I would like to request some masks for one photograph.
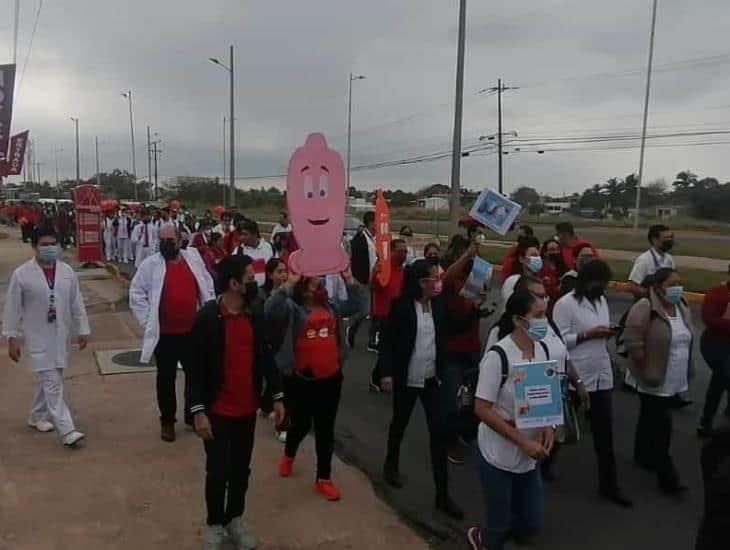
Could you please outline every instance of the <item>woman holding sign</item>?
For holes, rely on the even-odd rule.
[[[331,480],[331,461],[333,452],[335,419],[339,405],[343,377],[342,368],[345,352],[344,332],[340,318],[358,311],[364,299],[362,286],[358,284],[349,269],[341,274],[347,285],[347,301],[330,300],[326,288],[326,277],[308,277],[289,272],[287,281],[271,294],[265,305],[267,322],[284,328],[284,337],[275,357],[276,363],[283,375],[289,377],[286,389],[288,411],[292,422],[287,434],[285,451],[278,464],[278,473],[283,478],[291,475],[296,454],[299,446],[314,423],[317,469],[314,490],[328,500],[338,500],[341,493]]]
[[[547,346],[543,342],[549,327],[546,312],[546,301],[525,290],[513,293],[506,305],[505,319],[509,326],[508,334],[487,352],[481,360],[474,411],[480,422],[478,439],[480,476],[484,494],[486,521],[484,528],[472,527],[468,532],[468,539],[474,549],[502,550],[510,534],[521,540],[532,536],[542,527],[544,504],[542,481],[536,461],[546,459],[553,450],[554,430],[552,426],[520,430],[516,426],[516,406],[515,391],[518,365],[533,362],[544,362],[550,359]]]

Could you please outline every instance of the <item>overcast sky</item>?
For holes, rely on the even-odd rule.
[[[65,149],[59,155],[61,178],[74,175],[72,115],[80,117],[82,178],[94,174],[94,135],[100,138],[102,172],[116,167],[131,170],[128,106],[120,91],[133,89],[138,175],[146,177],[146,125],[162,139],[161,175],[222,175],[222,120],[228,109],[228,74],[208,61],[212,55],[227,61],[228,45],[235,45],[237,142],[237,174],[246,177],[283,173],[292,150],[312,131],[321,131],[345,157],[348,72],[367,75],[354,83],[353,166],[448,150],[452,136],[458,0],[209,0],[203,3],[184,0],[45,0],[27,66],[23,71],[39,0],[22,0],[13,131],[29,128],[36,143],[43,179],[54,180],[53,147]],[[636,134],[640,131],[652,0],[495,0],[469,1],[465,76],[464,145],[474,144],[479,135],[497,132],[496,97],[476,94],[502,77],[507,85],[521,88],[504,94],[504,131],[517,131],[521,139]],[[655,67],[649,123],[651,132],[721,131],[730,128],[730,49],[727,45],[730,5],[726,0],[660,0],[656,34]],[[505,190],[528,184],[545,193],[566,194],[638,170],[639,148],[616,151],[556,151],[550,149],[597,146],[543,145],[542,156],[527,147],[505,157]],[[725,145],[647,148],[645,182],[662,177],[671,182],[675,173],[687,168],[728,181],[730,137],[709,136],[650,142],[666,145],[690,141],[728,141]],[[450,160],[355,172],[351,183],[362,188],[415,188],[450,181]],[[474,155],[462,161],[462,186],[475,189],[496,185],[496,155]],[[11,62],[13,0],[0,0],[0,50]],[[245,181],[240,186],[277,184],[277,180]]]

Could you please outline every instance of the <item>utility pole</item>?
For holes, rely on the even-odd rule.
[[[640,154],[639,169],[636,191],[636,208],[633,227],[636,232],[639,226],[639,216],[641,196],[641,187],[643,175],[644,159],[649,105],[653,56],[656,21],[657,7],[657,0],[653,0],[653,6],[652,17],[647,74],[645,96]]]
[[[158,185],[158,156],[163,152],[157,147],[161,142],[161,140],[157,139],[151,142],[152,149],[151,151],[154,158],[154,196],[155,200],[159,200]],[[157,134],[154,135],[157,137]]]
[[[135,141],[133,119],[133,112],[132,91],[128,90],[127,92],[122,92],[121,95],[128,99],[129,105],[130,128],[131,138],[132,167],[132,171],[134,192],[134,198],[136,202],[138,199],[138,189],[136,173],[136,160]]]
[[[95,136],[95,147],[96,169],[96,180],[97,186],[101,187],[100,172],[99,149],[99,147],[98,136]]]
[[[80,185],[80,163],[79,140],[79,121],[78,117],[69,117],[74,122],[75,126],[75,135],[76,157],[76,178],[77,186]]]
[[[497,135],[498,145],[498,190],[500,194],[504,194],[503,175],[503,158],[504,154],[503,149],[503,137],[506,132],[503,132],[502,99],[502,92],[510,90],[518,90],[520,87],[512,87],[504,86],[501,79],[498,79],[498,83],[496,87],[488,88],[479,92],[496,92],[498,100],[498,131]],[[508,134],[517,136],[515,132],[508,132]]]
[[[147,152],[148,174],[148,185],[152,185],[152,181],[151,148],[150,127],[151,126],[147,125]],[[155,200],[157,198],[155,195]]]
[[[457,52],[456,79],[455,104],[452,155],[451,192],[450,197],[450,216],[452,224],[452,230],[456,230],[458,223],[460,207],[460,173],[461,151],[462,125],[463,99],[464,70],[466,23],[466,10],[467,4],[466,0],[460,0],[459,11],[458,41]]]

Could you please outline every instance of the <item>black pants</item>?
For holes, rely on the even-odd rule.
[[[705,426],[711,426],[718,407],[722,398],[723,393],[727,392],[730,400],[730,345],[723,343],[719,343],[707,342],[703,335],[701,343],[700,349],[704,359],[713,372],[707,390],[701,424]]]
[[[386,317],[372,316],[371,321],[369,335],[369,345],[378,345],[375,347],[379,347],[380,335],[380,331],[386,320]],[[371,373],[371,382],[379,387],[381,376],[379,363],[376,359],[375,365]]]
[[[612,390],[600,390],[589,393],[591,406],[588,415],[593,438],[593,442],[598,464],[599,486],[602,491],[612,492],[618,489],[613,440]]]
[[[207,525],[226,525],[233,519],[242,515],[245,507],[245,497],[248,486],[256,420],[256,414],[240,418],[226,418],[213,415],[209,417],[212,426],[213,440],[203,442],[206,454],[206,472],[205,493],[208,516]]]
[[[671,411],[675,405],[672,397],[663,397],[639,393],[640,403],[640,408],[635,437],[634,459],[640,466],[655,471],[661,486],[670,488],[676,486],[678,482],[676,469],[669,453],[672,430],[672,420]]]
[[[317,479],[331,479],[331,464],[334,447],[334,431],[335,421],[340,399],[343,379],[342,374],[338,374],[327,379],[313,380],[306,379],[294,374],[287,383],[286,392],[286,401],[291,424],[288,430],[285,451],[287,457],[294,458],[300,444],[309,432],[313,422],[315,434],[315,445],[317,457]]]
[[[384,468],[399,472],[399,460],[401,444],[417,399],[420,398],[425,413],[427,425],[429,431],[431,460],[433,476],[436,489],[437,497],[445,497],[448,493],[447,458],[446,439],[443,430],[444,424],[441,420],[442,413],[439,386],[435,377],[427,380],[423,389],[411,387],[395,387],[393,394],[393,415],[388,434],[388,447]]]
[[[188,361],[192,352],[190,334],[161,334],[154,353],[157,367],[157,376],[156,385],[158,405],[160,412],[160,419],[162,423],[174,423],[176,419],[177,403],[175,386],[178,362],[182,363],[183,369],[187,373]],[[192,425],[192,418],[189,412],[187,403],[185,403],[184,418],[186,424]]]

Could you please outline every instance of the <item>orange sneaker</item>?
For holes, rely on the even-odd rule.
[[[279,476],[284,477],[289,477],[292,473],[293,468],[294,458],[287,457],[286,455],[282,455],[279,460],[277,467]]]
[[[335,486],[331,480],[321,479],[317,479],[313,487],[314,491],[322,495],[326,499],[330,501],[336,501],[340,499],[341,495],[340,490]]]

